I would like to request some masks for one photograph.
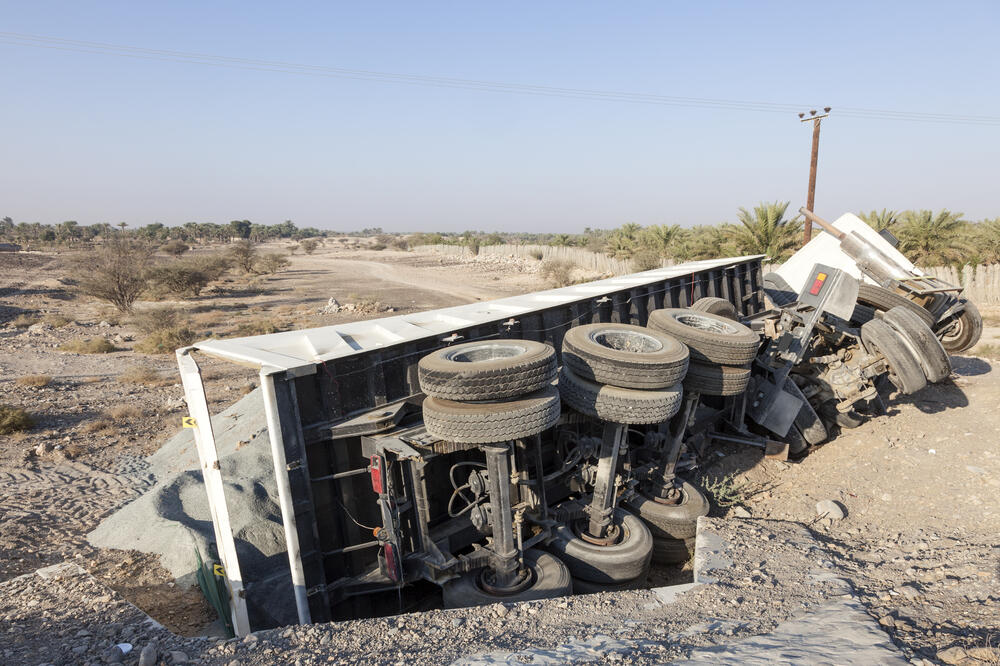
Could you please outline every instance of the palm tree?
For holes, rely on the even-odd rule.
[[[640,237],[640,242],[642,246],[656,252],[659,257],[670,257],[675,254],[674,247],[680,239],[681,235],[681,229],[679,225],[652,225],[642,230]]]
[[[975,263],[985,263],[989,264],[1000,263],[1000,217],[992,220],[986,220],[970,226],[967,243],[974,248],[973,254],[978,258]]]
[[[860,212],[856,215],[877,231],[881,231],[893,227],[899,220],[899,214],[895,211],[889,210],[884,208],[880,211],[873,210],[868,213]]]
[[[752,212],[744,208],[739,208],[738,219],[742,226],[734,226],[729,233],[730,240],[735,247],[736,251],[748,254],[765,254],[773,261],[780,261],[790,256],[799,245],[802,222],[795,222],[784,219],[789,202],[763,202],[757,205]]]
[[[964,263],[971,249],[964,236],[968,224],[962,218],[962,213],[952,213],[946,209],[934,214],[931,210],[906,211],[900,215],[900,222],[895,232],[900,242],[898,249],[916,264],[924,267],[931,266]]]

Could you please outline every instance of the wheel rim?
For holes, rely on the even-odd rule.
[[[486,566],[475,579],[476,586],[483,592],[489,595],[501,597],[512,596],[530,588],[538,580],[533,567],[526,567],[519,569],[517,578],[510,584],[503,586],[496,585],[495,572]]]
[[[696,314],[686,313],[674,316],[677,322],[689,327],[714,333],[729,335],[734,335],[739,332],[736,327],[726,322]]]
[[[475,363],[515,357],[527,353],[527,348],[521,345],[510,343],[484,343],[479,345],[466,346],[444,354],[445,360],[461,363]]]
[[[664,346],[661,341],[650,335],[635,331],[628,331],[612,328],[603,328],[590,332],[589,337],[594,343],[613,350],[642,354],[656,353],[662,350]]]
[[[610,546],[618,544],[627,539],[628,533],[626,528],[613,523],[608,526],[605,537],[597,537],[590,534],[587,530],[589,521],[585,519],[574,522],[573,526],[573,531],[576,536],[587,543],[598,546]]]

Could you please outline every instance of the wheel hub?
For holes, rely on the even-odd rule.
[[[599,546],[610,546],[620,542],[623,535],[623,531],[619,525],[613,524],[607,526],[604,537],[594,536],[587,531],[587,520],[582,520],[574,524],[574,532],[580,539],[588,543]]]
[[[514,577],[509,583],[503,584],[499,583],[496,571],[488,567],[483,569],[477,579],[477,584],[484,592],[496,596],[510,596],[518,593],[530,587],[534,582],[534,572],[529,568],[522,568],[513,573]]]

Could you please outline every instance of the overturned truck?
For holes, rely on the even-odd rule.
[[[942,343],[972,346],[977,314],[957,288],[920,275],[891,244],[851,215],[845,215],[805,248],[775,273],[764,276],[760,256],[709,260],[483,303],[296,332],[200,343],[177,352],[208,496],[234,631],[239,634],[279,623],[326,621],[397,613],[410,609],[468,606],[641,586],[651,563],[678,563],[690,556],[697,518],[710,507],[700,489],[677,473],[685,451],[703,451],[715,441],[743,444],[794,457],[827,440],[835,428],[853,427],[884,408],[884,397],[893,389],[907,394],[948,376],[951,364]],[[209,355],[258,368],[287,556],[287,569],[243,577],[229,509],[196,354]]]

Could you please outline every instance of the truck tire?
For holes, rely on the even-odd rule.
[[[795,303],[798,299],[798,295],[784,279],[777,273],[772,272],[764,275],[762,280],[765,294],[775,308],[780,308]]]
[[[507,339],[472,342],[439,349],[421,358],[418,364],[418,376],[421,390],[428,396],[450,400],[499,400],[535,392],[552,383],[557,373],[557,363],[554,349],[546,344],[528,340]]]
[[[864,324],[861,328],[861,335],[863,343],[867,348],[884,356],[889,366],[889,381],[904,394],[912,394],[926,386],[926,378],[920,365],[899,334],[883,321],[876,319]]]
[[[908,345],[921,367],[927,380],[931,383],[937,383],[948,377],[952,371],[949,356],[933,332],[922,320],[907,308],[895,307],[886,312],[883,316],[883,321],[899,333],[903,339]]]
[[[577,578],[573,578],[573,591],[574,595],[581,594],[592,594],[606,592],[614,592],[641,589],[646,588],[646,574],[631,580],[620,583],[606,584],[596,583]]]
[[[581,539],[573,527],[562,525],[555,528],[553,541],[545,547],[564,562],[574,578],[602,584],[615,584],[633,580],[647,573],[652,556],[653,542],[649,528],[636,516],[619,508],[614,511],[612,523],[622,533],[618,542],[607,545],[597,545]],[[578,526],[587,524],[585,518]]]
[[[971,301],[963,299],[965,309],[954,324],[945,331],[941,338],[943,348],[950,353],[958,353],[970,349],[978,343],[982,334],[983,322],[977,307]]]
[[[737,395],[745,391],[752,373],[748,366],[740,367],[726,366],[693,362],[689,367],[683,383],[684,389],[690,392],[697,392],[704,395],[723,396]]]
[[[883,312],[896,307],[904,307],[911,310],[915,314],[923,319],[928,326],[933,326],[934,318],[930,312],[902,295],[881,287],[861,282],[859,288],[857,302]]]
[[[638,493],[626,502],[626,506],[635,513],[647,526],[654,539],[683,539],[695,537],[697,518],[708,515],[710,506],[703,493],[693,485],[684,480],[680,487],[680,501],[676,504],[661,503],[642,493]]]
[[[672,565],[681,564],[692,558],[694,553],[695,548],[696,538],[692,536],[683,540],[679,539],[662,539],[654,538],[653,562],[659,565]]]
[[[744,366],[752,361],[756,355],[760,344],[760,337],[750,329],[740,323],[715,315],[690,309],[668,308],[653,311],[649,317],[648,324],[649,328],[661,331],[676,338],[688,346],[692,362],[710,363],[734,366]]]
[[[665,422],[677,413],[681,405],[683,390],[679,383],[665,389],[647,390],[628,389],[617,387],[597,384],[581,378],[564,366],[561,371],[559,379],[559,392],[566,404],[579,413],[604,421],[622,424],[652,424]]]
[[[647,389],[659,389],[674,385],[683,378],[687,370],[689,353],[687,347],[669,335],[642,327],[626,324],[607,324],[599,323],[575,327],[566,332],[563,340],[562,361],[577,376],[592,382],[624,388]]]
[[[733,320],[738,321],[739,317],[735,306],[727,300],[715,297],[704,297],[694,302],[689,308],[693,310],[713,314]]]
[[[560,415],[560,393],[553,385],[542,390],[506,402],[474,403],[451,401],[433,397],[426,398],[422,405],[424,424],[428,433],[444,441],[468,444],[478,444],[510,441],[535,435],[554,426]]]
[[[459,608],[486,605],[502,602],[514,602],[554,598],[573,594],[572,579],[566,565],[550,553],[535,549],[524,550],[524,566],[530,570],[533,580],[529,586],[511,595],[502,595],[489,592],[480,585],[481,569],[465,573],[441,586],[445,608]]]

